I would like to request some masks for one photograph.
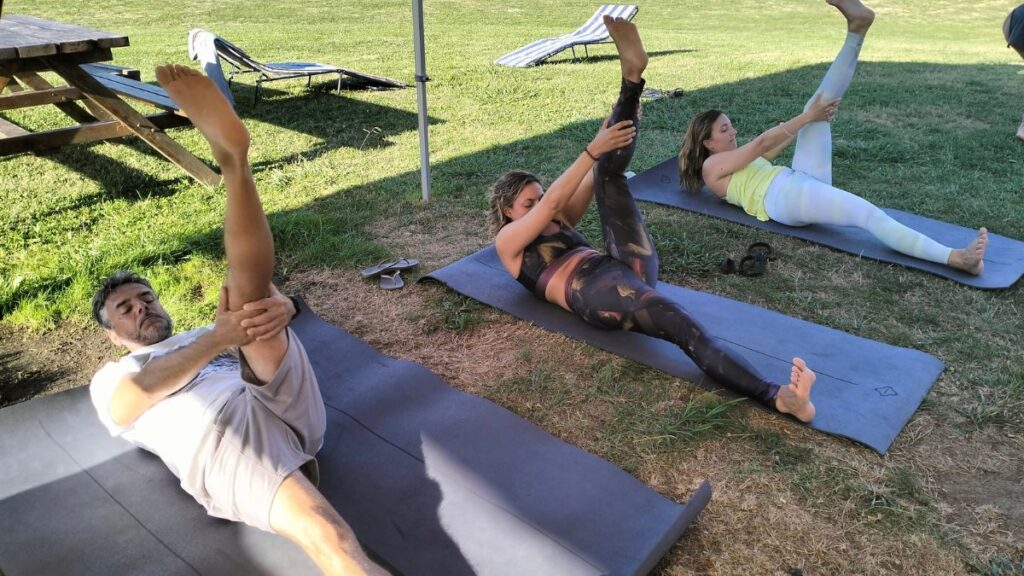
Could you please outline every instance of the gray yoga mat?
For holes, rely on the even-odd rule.
[[[685,506],[669,501],[612,464],[569,445],[493,403],[455,390],[423,366],[384,356],[360,340],[304,310],[292,325],[310,354],[327,405],[328,425],[324,449],[319,454],[322,491],[354,528],[361,541],[397,573],[413,575],[526,574],[592,575],[647,573],[707,504],[712,490],[704,481]],[[39,575],[316,574],[315,568],[299,549],[284,538],[211,517],[177,486],[177,481],[157,457],[110,437],[98,422],[85,387],[4,408],[0,414],[0,571],[6,576]]]
[[[772,221],[762,222],[737,207],[723,201],[705,188],[697,193],[683,193],[680,189],[677,158],[673,157],[629,179],[630,190],[637,200],[652,202],[718,218],[823,245],[863,257],[925,271],[978,289],[1005,289],[1015,284],[1024,272],[1024,242],[991,233],[984,260],[984,272],[977,276],[939,264],[915,258],[893,251],[867,232],[858,228],[826,225],[811,225],[800,227],[786,226]],[[893,209],[883,209],[887,214],[899,222],[930,237],[946,246],[959,247],[965,246],[977,235],[977,231],[949,223]]]
[[[777,382],[788,382],[792,357],[801,356],[818,375],[812,395],[818,414],[808,426],[820,431],[852,439],[884,454],[944,369],[943,363],[930,354],[869,340],[744,303],[659,282],[658,290],[684,307],[716,337],[752,363],[766,377]],[[597,329],[557,306],[538,299],[516,282],[502,267],[492,245],[427,275],[458,292],[542,327],[563,334],[690,381],[717,388],[722,387],[706,375],[674,344],[637,333]]]

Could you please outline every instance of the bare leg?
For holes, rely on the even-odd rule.
[[[779,412],[791,414],[798,419],[804,422],[810,422],[814,417],[816,412],[815,407],[810,400],[811,389],[816,379],[816,375],[806,364],[802,359],[794,357],[790,383],[779,388],[776,398],[776,407]]]
[[[239,310],[245,303],[265,298],[268,294],[274,263],[274,248],[272,235],[253,181],[247,155],[250,142],[247,130],[214,83],[196,70],[184,66],[170,65],[156,68],[157,80],[181,107],[210,144],[214,157],[222,169],[227,197],[224,230],[225,251],[228,263],[227,285],[229,298],[228,309]],[[275,338],[250,344],[241,348],[257,379],[268,382],[276,371],[287,348],[287,335],[283,332]]]
[[[352,530],[316,488],[298,471],[288,476],[278,490],[271,507],[270,522],[274,531],[292,540],[313,560],[326,576],[388,576],[388,572],[371,561],[362,550]]]
[[[949,266],[960,269],[975,275],[979,275],[983,272],[984,262],[984,253],[987,247],[988,241],[987,229],[983,226],[974,240],[965,248],[952,251],[947,262]]]
[[[606,15],[603,19],[606,27],[616,46],[620,59],[620,66],[623,77],[634,83],[640,83],[642,79],[642,74],[648,64],[648,57],[644,49],[635,24],[622,18],[612,18]]]
[[[827,3],[836,7],[844,16],[847,20],[848,24],[848,31],[863,36],[866,34],[873,22],[875,15],[873,11],[865,6],[858,0],[826,0]]]

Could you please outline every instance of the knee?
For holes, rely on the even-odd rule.
[[[354,540],[354,536],[336,511],[317,489],[299,470],[287,477],[276,494],[271,509],[270,523],[273,530],[299,543],[320,551],[326,551],[343,548],[351,545]]]

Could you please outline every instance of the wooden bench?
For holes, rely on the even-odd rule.
[[[184,116],[178,104],[172,100],[164,89],[157,85],[148,84],[134,79],[89,66],[83,66],[91,76],[112,92],[148,103],[159,108]]]
[[[105,63],[92,63],[81,66],[94,75],[101,73],[106,73],[120,76],[138,81],[141,80],[140,70],[136,69]]]

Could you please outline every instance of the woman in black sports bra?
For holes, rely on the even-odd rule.
[[[794,358],[790,383],[781,386],[763,379],[744,359],[719,344],[680,306],[655,290],[658,273],[658,255],[628,186],[625,173],[635,148],[636,125],[647,57],[634,24],[627,21],[605,17],[605,23],[618,49],[623,76],[619,97],[609,119],[572,165],[544,192],[537,178],[528,172],[512,171],[500,177],[490,189],[491,219],[497,253],[506,270],[536,296],[563,307],[590,324],[605,328],[636,331],[675,343],[705,372],[724,385],[806,422],[814,417],[815,409],[809,398],[815,375],[800,358]],[[596,197],[607,253],[597,252],[574,227]]]

